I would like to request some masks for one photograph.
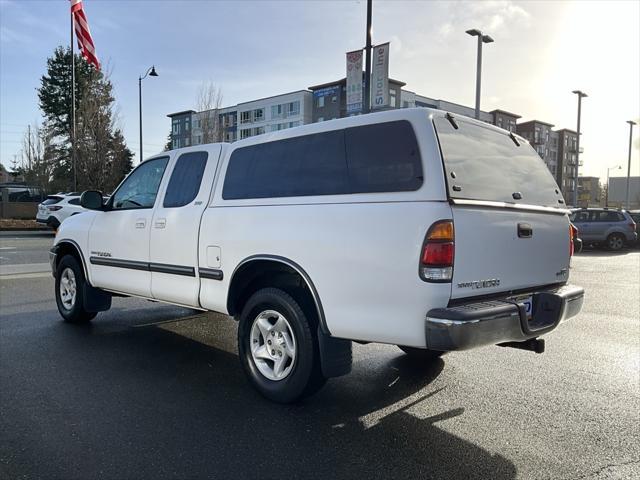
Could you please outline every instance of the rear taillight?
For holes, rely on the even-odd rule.
[[[575,249],[574,245],[574,241],[578,236],[578,229],[572,224],[570,224],[569,229],[569,250],[570,256],[573,256]]]
[[[636,223],[632,222],[628,224],[632,232],[635,232],[636,230]]]
[[[455,252],[453,220],[441,220],[433,224],[428,231],[423,246],[420,259],[419,273],[422,280],[429,282],[450,282],[452,278]]]
[[[57,211],[63,208],[61,207],[63,206],[50,206],[48,207],[49,211]]]

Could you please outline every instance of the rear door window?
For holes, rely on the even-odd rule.
[[[532,147],[524,139],[516,137],[519,147],[507,133],[457,117],[455,121],[457,128],[445,117],[435,117],[434,122],[442,153],[449,191],[450,198],[538,205],[555,207],[564,206],[564,202],[554,179],[544,162]]]
[[[190,203],[195,199],[199,192],[207,161],[208,156],[207,152],[190,152],[181,155],[177,160],[167,187],[166,193],[164,198],[163,207],[168,208],[184,206]]]

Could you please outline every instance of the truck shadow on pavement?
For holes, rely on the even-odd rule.
[[[19,457],[27,464],[13,466],[23,474],[36,464],[52,477],[79,478],[279,478],[516,478],[516,469],[513,463],[439,427],[439,422],[464,414],[463,407],[453,405],[448,411],[430,411],[426,419],[411,413],[411,408],[437,395],[446,394],[446,387],[435,389],[431,384],[444,368],[443,360],[419,367],[398,351],[398,357],[360,354],[351,375],[330,381],[317,395],[291,406],[275,405],[261,398],[246,382],[234,351],[235,321],[207,315],[192,317],[173,323],[145,324],[149,319],[131,320],[137,311],[115,309],[89,326],[65,325],[48,312],[46,321],[51,323],[30,354],[29,364],[21,367],[28,383],[4,387],[33,390],[30,403],[12,404],[6,416],[31,419],[29,425],[22,426],[21,442],[29,441]],[[47,456],[35,453],[44,446]]]

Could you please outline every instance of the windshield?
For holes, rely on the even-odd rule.
[[[447,179],[450,198],[493,201],[556,207],[564,207],[564,201],[553,177],[543,161],[532,147],[523,138],[515,137],[519,147],[507,132],[503,132],[457,117],[452,121],[458,126],[457,130],[451,121],[444,117],[436,117],[434,122],[442,152]]]

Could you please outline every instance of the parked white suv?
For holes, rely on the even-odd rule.
[[[542,352],[544,344],[539,338],[582,309],[583,289],[567,285],[572,248],[571,230],[564,201],[550,173],[532,147],[521,137],[481,122],[430,109],[404,109],[346,118],[267,134],[228,144],[200,145],[164,153],[144,161],[122,182],[105,205],[100,192],[84,192],[81,203],[92,212],[67,219],[59,229],[51,255],[57,305],[66,322],[86,322],[110,307],[112,293],[153,299],[178,305],[229,314],[239,320],[238,339],[240,361],[251,382],[266,398],[286,403],[318,390],[328,377],[349,373],[351,366],[351,341],[389,343],[423,360],[449,351],[498,344]]]
[[[56,230],[65,219],[73,215],[86,211],[80,204],[80,193],[63,194],[49,195],[43,202],[39,204],[36,216],[36,222],[46,225]]]

